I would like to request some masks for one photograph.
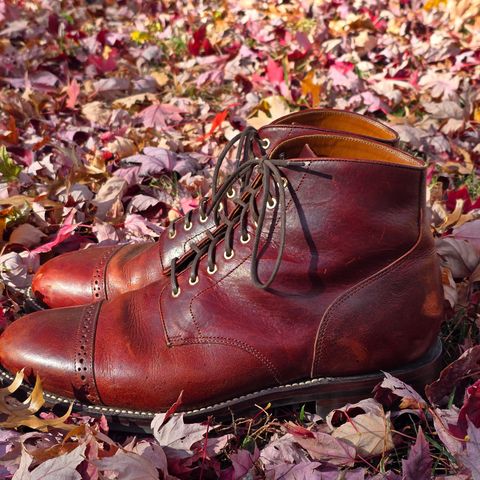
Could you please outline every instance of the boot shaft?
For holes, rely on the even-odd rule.
[[[252,286],[252,248],[256,225],[251,217],[248,228],[249,242],[237,223],[233,236],[233,254],[224,255],[228,250],[224,240],[217,245],[214,274],[207,273],[207,258],[201,259],[197,283],[190,285],[188,268],[178,275],[181,294],[175,299],[166,291],[162,292],[160,302],[167,341],[173,346],[213,341],[251,349],[281,382],[304,376],[357,374],[381,368],[391,368],[420,357],[433,343],[443,315],[440,277],[431,234],[425,220],[424,203],[425,169],[419,161],[396,149],[356,138],[337,135],[321,135],[289,140],[281,144],[272,156],[283,155],[292,162],[281,171],[288,181],[285,200],[285,247],[280,268],[269,288],[260,290]],[[278,202],[266,215],[256,267],[261,281],[265,281],[273,272],[281,244],[281,209]],[[307,143],[316,156],[297,158]],[[339,361],[346,353],[354,359]],[[262,195],[260,191],[256,200],[261,203]]]

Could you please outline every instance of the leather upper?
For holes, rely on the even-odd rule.
[[[250,242],[241,243],[238,224],[234,231],[234,256],[226,260],[223,240],[216,246],[216,272],[208,274],[205,256],[200,261],[198,284],[191,285],[188,265],[178,270],[179,295],[174,298],[168,275],[143,288],[94,305],[39,312],[16,321],[0,338],[0,363],[13,372],[23,367],[39,373],[48,391],[106,405],[158,411],[169,407],[183,389],[184,408],[196,408],[265,388],[318,377],[361,374],[394,368],[419,358],[435,341],[442,318],[442,293],[438,263],[425,213],[425,168],[416,159],[393,148],[359,138],[325,134],[286,140],[272,154],[283,153],[292,163],[280,168],[286,179],[286,241],[281,266],[269,289],[254,288],[251,277],[253,237],[257,228],[249,216]],[[261,279],[266,279],[272,271],[281,241],[278,205],[268,210],[261,243],[258,271]],[[315,153],[297,158],[307,146]]]

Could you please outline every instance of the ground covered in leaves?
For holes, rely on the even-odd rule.
[[[15,292],[27,287],[40,263],[55,255],[96,244],[154,240],[171,221],[198,205],[199,197],[208,193],[215,158],[228,140],[248,124],[258,126],[304,106],[325,106],[352,110],[384,119],[400,133],[403,146],[429,162],[429,187],[427,195],[441,259],[448,316],[443,332],[447,369],[426,391],[417,393],[389,375],[368,400],[333,411],[325,419],[314,415],[311,405],[277,411],[264,404],[251,416],[221,423],[211,419],[202,424],[185,424],[181,415],[157,415],[152,425],[154,435],[133,437],[110,432],[108,422],[74,415],[58,418],[43,409],[40,383],[25,404],[18,404],[9,396],[23,380],[20,373],[12,387],[0,391],[0,478],[29,479],[172,479],[176,478],[269,479],[480,479],[480,350],[479,341],[480,221],[479,143],[480,101],[480,2],[476,0],[305,0],[257,2],[247,0],[207,2],[169,1],[0,1],[0,6],[0,231],[1,329],[22,314],[22,296]]]

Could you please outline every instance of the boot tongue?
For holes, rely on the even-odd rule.
[[[299,155],[299,158],[312,158],[312,157],[316,158],[317,156],[313,150],[312,150],[308,144],[305,144],[302,149]]]

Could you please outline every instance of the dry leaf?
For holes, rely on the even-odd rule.
[[[94,101],[86,104],[82,108],[82,113],[85,118],[91,122],[101,125],[108,125],[111,115],[111,109],[107,108],[102,102],[98,101]]]
[[[73,405],[70,405],[66,413],[62,417],[51,419],[43,419],[34,415],[41,409],[45,402],[41,381],[39,376],[37,376],[34,388],[26,400],[21,403],[15,400],[11,397],[22,385],[24,378],[24,371],[18,372],[11,384],[6,387],[0,389],[0,412],[8,417],[0,423],[0,428],[16,428],[23,426],[42,431],[47,431],[48,427],[69,430],[75,426],[63,423],[67,420],[71,413]]]
[[[107,147],[108,151],[109,151],[117,156],[121,159],[135,154],[137,152],[137,148],[135,144],[132,140],[122,137],[118,137],[112,142],[108,143]]]
[[[157,96],[151,93],[143,93],[129,96],[115,100],[111,105],[115,108],[124,108],[128,109],[137,104],[143,104],[141,103],[151,102],[157,99]]]
[[[356,448],[358,455],[369,457],[379,455],[390,450],[394,447],[391,428],[390,416],[382,411],[382,415],[371,413],[361,414],[351,419],[344,424],[334,430],[332,434],[334,438],[340,439],[352,445]]]
[[[19,244],[25,246],[26,248],[30,248],[37,245],[41,242],[42,238],[47,237],[41,230],[34,226],[29,224],[21,224],[13,230],[10,236],[9,243],[14,244]]]
[[[257,108],[257,115],[248,119],[248,124],[258,129],[267,124],[280,117],[288,114],[293,111],[283,97],[278,95],[265,98]]]

